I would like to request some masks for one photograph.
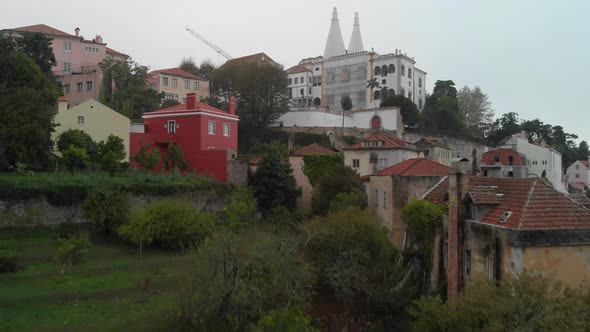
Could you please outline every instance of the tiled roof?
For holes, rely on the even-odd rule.
[[[407,142],[395,137],[383,134],[377,133],[356,143],[345,149],[381,149],[385,148],[388,149],[395,148],[402,149],[400,148],[411,149],[416,149],[412,143]],[[377,141],[381,141],[383,142],[382,146],[376,147],[365,147],[363,143],[366,142],[374,142]]]
[[[470,176],[469,181],[469,190],[477,191],[477,187],[487,186],[494,187],[497,197],[493,199],[494,207],[481,218],[480,222],[487,224],[521,230],[550,230],[573,229],[590,229],[590,210],[568,196],[557,191],[548,183],[541,179],[501,179]],[[423,198],[443,205],[447,199],[445,194],[448,189],[448,179],[441,182],[427,194]],[[504,222],[499,220],[504,216]]]
[[[590,168],[590,162],[587,160],[580,160],[581,163],[588,168]]]
[[[450,170],[448,166],[429,160],[421,158],[412,158],[384,169],[379,172],[378,175],[391,176],[447,176]]]
[[[590,200],[586,194],[582,192],[578,193],[573,193],[569,194],[569,197],[577,203],[589,209],[590,209]]]
[[[150,71],[150,75],[157,74],[165,74],[173,76],[177,76],[187,78],[202,80],[207,80],[189,72],[182,70],[178,68],[167,68],[169,69],[165,69],[155,70],[151,72]]]
[[[499,158],[499,163],[502,165],[509,165],[509,157],[511,156],[513,157],[513,161],[511,166],[526,166],[525,162],[524,155],[519,153],[512,149],[506,148],[497,148],[484,153],[482,156],[482,165],[496,165],[495,158],[497,155]]]
[[[497,193],[498,186],[481,186],[473,185],[475,186],[470,186],[468,194],[475,204],[492,205],[500,204],[503,194],[498,192]]]
[[[44,24],[38,24],[36,25],[27,26],[11,29],[14,30],[24,32],[30,32],[37,33],[37,32],[50,35],[77,38],[76,36],[69,34],[65,32],[46,25]]]
[[[415,145],[419,145],[436,146],[441,147],[446,149],[451,150],[450,148],[442,144],[436,139],[432,138],[427,138],[425,137],[414,143]]]
[[[115,54],[124,56],[128,56],[125,54],[115,50],[108,47],[106,47],[106,52],[111,54]]]
[[[187,104],[185,103],[180,104],[172,106],[162,109],[151,112],[144,113],[144,116],[160,115],[164,115],[170,113],[178,114],[181,113],[188,113],[199,112],[204,111],[208,113],[213,113],[223,115],[225,116],[239,118],[235,115],[230,114],[227,112],[222,110],[205,103],[197,101],[195,101],[195,109],[187,109]]]
[[[304,156],[321,154],[325,154],[330,155],[338,153],[334,151],[324,147],[316,143],[313,143],[295,152],[291,155],[296,156]]]
[[[286,70],[287,75],[288,74],[306,72],[310,72],[312,71],[303,65],[296,65]]]
[[[224,65],[232,65],[248,63],[276,63],[275,61],[271,59],[268,55],[263,52],[245,56],[231,59],[227,61]]]
[[[61,97],[58,97],[57,101],[63,101],[67,102],[68,101],[67,97],[63,96],[59,96]]]

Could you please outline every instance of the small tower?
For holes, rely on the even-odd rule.
[[[360,29],[359,18],[358,11],[355,15],[353,29],[349,45],[348,52],[349,53],[353,53],[360,52],[364,51],[364,48],[361,34]]]
[[[336,56],[340,55],[344,55],[346,52],[344,45],[342,34],[340,29],[337,8],[334,7],[332,19],[328,37],[324,54],[325,59]]]

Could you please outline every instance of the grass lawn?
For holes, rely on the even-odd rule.
[[[172,252],[144,249],[143,260],[138,260],[135,248],[108,239],[94,238],[85,262],[67,268],[63,276],[55,259],[58,245],[55,231],[43,229],[19,233],[0,231],[0,255],[7,253],[16,253],[20,267],[18,273],[0,273],[0,331],[156,331],[165,329],[166,320],[176,309],[179,287],[191,264],[191,256]],[[139,285],[146,283],[150,284],[144,292]]]

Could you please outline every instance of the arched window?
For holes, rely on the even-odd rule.
[[[381,121],[380,117],[375,115],[371,120],[371,129],[380,129],[381,127]]]
[[[388,68],[389,73],[391,74],[395,73],[395,66],[392,64],[390,64]]]
[[[386,65],[383,65],[381,69],[382,75],[383,76],[387,76],[388,72],[388,69]]]
[[[381,90],[381,99],[383,100],[388,99],[386,98],[390,95],[388,95],[388,91],[387,87],[383,87]]]
[[[374,98],[375,100],[379,100],[381,95],[380,90],[379,92],[378,90],[374,92]]]
[[[381,68],[377,66],[376,68],[375,66],[374,73],[376,76],[382,75],[381,74]]]
[[[388,94],[388,96],[395,96],[395,90],[393,89],[389,89]]]

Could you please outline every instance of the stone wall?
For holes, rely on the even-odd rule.
[[[418,132],[413,132],[407,131],[402,135],[402,139],[413,143],[425,137],[434,138],[438,139],[440,143],[450,148],[452,152],[451,158],[466,158],[472,161],[472,152],[475,148],[477,152],[477,159],[478,165],[482,158],[483,153],[493,149],[481,141],[459,137],[454,137],[450,135],[440,133]]]
[[[55,226],[65,222],[80,223],[85,223],[83,207],[84,200],[70,204],[57,205],[42,195],[29,198],[23,199],[0,199],[0,228],[7,227]],[[214,212],[221,211],[225,206],[229,197],[228,190],[218,190],[204,190],[171,195],[162,195],[146,194],[128,193],[130,206],[132,211],[136,211],[153,202],[165,199],[183,198],[191,201],[195,209],[201,211]]]

